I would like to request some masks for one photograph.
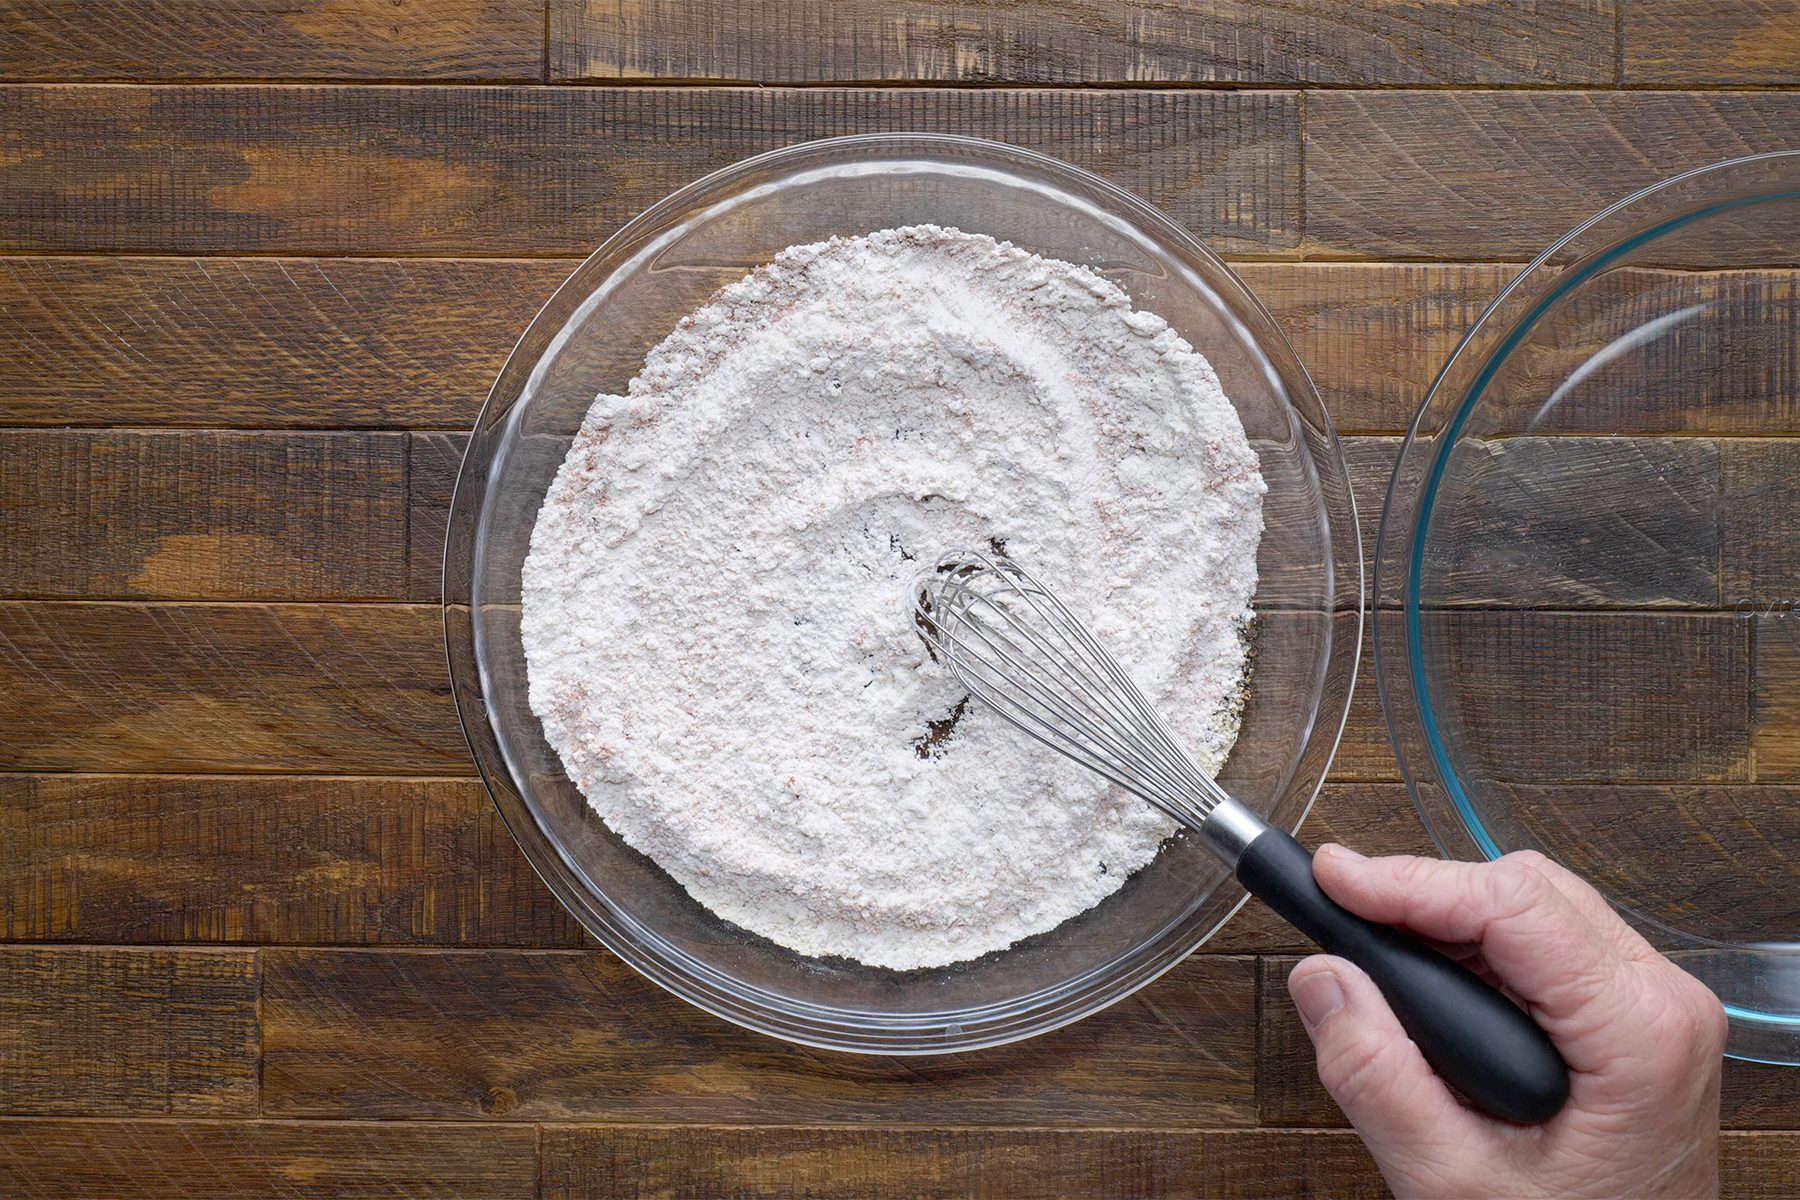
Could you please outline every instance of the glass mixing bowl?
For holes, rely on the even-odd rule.
[[[1582,225],[1531,264],[1488,308],[1443,370],[1404,443],[1382,521],[1375,577],[1377,673],[1392,737],[1420,812],[1446,854],[1467,858],[1535,847],[1588,878],[1656,944],[1717,990],[1732,1019],[1730,1054],[1767,1061],[1800,1062],[1800,551],[1800,153],[1743,158],[1685,174],[1630,197]]]
[[[569,781],[529,707],[518,622],[521,566],[541,501],[575,431],[597,393],[623,391],[650,348],[717,289],[792,244],[916,223],[953,225],[1097,269],[1163,318],[1211,360],[1258,450],[1268,486],[1252,675],[1240,739],[1222,777],[1243,801],[1282,827],[1299,826],[1334,752],[1354,677],[1362,601],[1361,559],[1351,494],[1335,434],[1306,374],[1271,319],[1228,268],[1161,213],[1097,177],[1035,153],[961,137],[897,135],[830,139],[758,156],[688,185],[630,223],[576,270],[528,329],[501,374],[474,429],[455,493],[445,558],[445,621],[455,695],[470,744],[489,788],[521,848],[557,896],[597,939],[642,974],[702,1008],[741,1025],[812,1046],[887,1053],[941,1052],[998,1044],[1062,1026],[1124,997],[1182,960],[1237,909],[1244,895],[1227,871],[1189,838],[1177,838],[1117,893],[1081,917],[1002,952],[946,968],[901,973],[800,956],[712,915],[655,865],[623,844],[594,814]]]

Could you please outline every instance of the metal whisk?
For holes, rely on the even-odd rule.
[[[1375,980],[1406,1030],[1438,1074],[1486,1111],[1514,1121],[1543,1122],[1563,1107],[1569,1084],[1566,1066],[1546,1036],[1522,1010],[1464,967],[1396,930],[1364,920],[1332,902],[1313,879],[1311,853],[1232,797],[1198,765],[1125,669],[1061,600],[1026,569],[1004,555],[960,552],[944,556],[912,588],[913,620],[938,659],[946,663],[970,694],[1028,735],[1142,798],[1194,831],[1201,843],[1227,863],[1245,886],[1327,951],[1354,961]]]

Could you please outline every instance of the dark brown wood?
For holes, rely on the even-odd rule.
[[[304,943],[580,946],[580,929],[527,866],[481,784],[471,780],[405,781],[353,778],[180,777],[0,775],[0,938],[34,941]]]
[[[1614,20],[1612,0],[1530,0],[1521,4],[1443,0],[1304,0],[1276,5],[1243,0],[1210,0],[1173,6],[1142,0],[1088,0],[1059,4],[851,0],[821,7],[796,0],[551,0],[551,58],[554,78],[595,80],[694,79],[758,82],[938,81],[1086,86],[1106,82],[1331,84],[1512,83],[1612,85]]]
[[[1746,634],[1754,644],[1755,671],[1750,740],[1753,757],[1753,778],[1762,782],[1800,780],[1800,612],[1778,610],[1766,616],[1743,618],[1750,627]]]
[[[585,254],[628,219],[684,182],[759,151],[830,135],[898,129],[953,131],[1027,145],[1087,166],[1147,198],[1224,249],[1266,251],[1293,247],[1299,236],[1299,108],[1295,94],[1152,91],[411,88],[238,86],[117,88],[13,86],[0,89],[0,119],[17,164],[0,175],[0,249],[70,251],[525,254]]]
[[[1306,117],[1306,247],[1315,252],[1371,257],[1471,259],[1532,257],[1583,219],[1635,190],[1682,169],[1728,157],[1789,148],[1800,113],[1800,95],[1788,93],[1453,92],[1415,91],[1322,91],[1308,95]]]
[[[437,601],[442,595],[444,549],[450,505],[467,438],[463,435],[437,434],[413,434],[409,442],[409,531],[407,598],[424,601]]]
[[[332,605],[213,605],[10,602],[0,605],[0,768],[93,771],[191,771],[473,775],[451,702],[438,608],[426,606]]]
[[[1749,1129],[1800,1129],[1800,1090],[1794,1087],[1794,1067],[1727,1059],[1724,1065],[1722,1085],[1722,1117],[1724,1126]]]
[[[323,599],[399,598],[404,594],[407,528],[405,437],[401,435],[295,435],[175,432],[0,430],[0,543],[14,548],[0,560],[0,595],[30,597],[127,597]]]
[[[283,1117],[498,1117],[514,1121],[605,1120],[755,1123],[853,1122],[1177,1127],[1250,1125],[1253,1121],[1255,962],[1245,958],[1197,955],[1136,996],[1081,1022],[1017,1046],[944,1057],[893,1059],[812,1051],[734,1028],[677,1000],[603,953],[499,951],[435,953],[264,950],[263,1113]]]
[[[174,425],[345,428],[468,428],[518,336],[574,264],[554,261],[518,261],[103,258],[79,257],[0,257],[0,301],[11,336],[0,340],[0,421],[7,424]]]
[[[1278,1131],[1009,1130],[792,1128],[678,1128],[633,1126],[545,1127],[541,1146],[543,1200],[674,1200],[716,1196],[776,1200],[799,1196],[853,1196],[863,1200],[1056,1200],[1068,1197],[1202,1196],[1224,1200],[1280,1196],[1385,1197],[1388,1193],[1367,1153],[1353,1136],[1318,1132]]]
[[[1621,5],[1623,84],[1634,87],[1789,86],[1800,84],[1800,4],[1794,0],[1722,0],[1709,4],[1649,3]]]
[[[1467,775],[1526,782],[1724,781],[1748,778],[1750,663],[1743,619],[1726,614],[1685,614],[1443,612],[1424,615],[1425,638],[1461,686],[1455,704],[1460,756],[1459,768]]]
[[[374,1200],[398,1196],[452,1200],[530,1200],[535,1194],[536,1152],[534,1132],[528,1128],[447,1124],[186,1121],[0,1120],[0,1175],[14,1194],[41,1200],[89,1200],[102,1196],[129,1196],[137,1200],[236,1200],[249,1196],[329,1200]]]
[[[0,1113],[11,1115],[249,1115],[257,1112],[258,974],[253,954],[239,951],[0,947]]]
[[[5,0],[0,5],[0,80],[348,79],[466,79],[532,82],[543,78],[543,10],[541,0],[236,0],[228,5],[166,0],[126,0],[99,5],[75,0]]]
[[[1235,268],[1254,293],[1272,311],[1312,377],[1340,433],[1403,433],[1441,367],[1485,306],[1517,274],[1519,267],[1505,264],[1243,263]]]
[[[1745,611],[1771,614],[1766,620],[1800,623],[1800,614],[1790,610],[1800,602],[1800,546],[1790,534],[1789,517],[1800,512],[1800,442],[1776,440],[1735,440],[1724,443],[1722,458],[1721,570],[1723,606]]]
[[[1800,1189],[1800,1138],[1789,1134],[1728,1134],[1721,1139],[1721,1196],[1726,1200],[1784,1200]]]

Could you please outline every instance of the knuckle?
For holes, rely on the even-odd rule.
[[[1365,1032],[1359,1032],[1329,1053],[1322,1056],[1318,1066],[1319,1077],[1328,1092],[1343,1106],[1353,1106],[1362,1098],[1378,1090],[1388,1073],[1386,1066],[1394,1045]]]
[[[1525,851],[1506,855],[1493,863],[1488,874],[1490,900],[1498,909],[1511,913],[1522,912],[1546,900],[1553,887],[1527,856],[1536,852]]]

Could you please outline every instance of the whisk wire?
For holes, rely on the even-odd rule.
[[[1013,561],[963,552],[943,559],[914,587],[915,621],[963,684],[977,698],[1035,738],[1186,823],[1198,825],[1226,795],[1181,746],[1171,728],[1113,656],[1059,598]]]

